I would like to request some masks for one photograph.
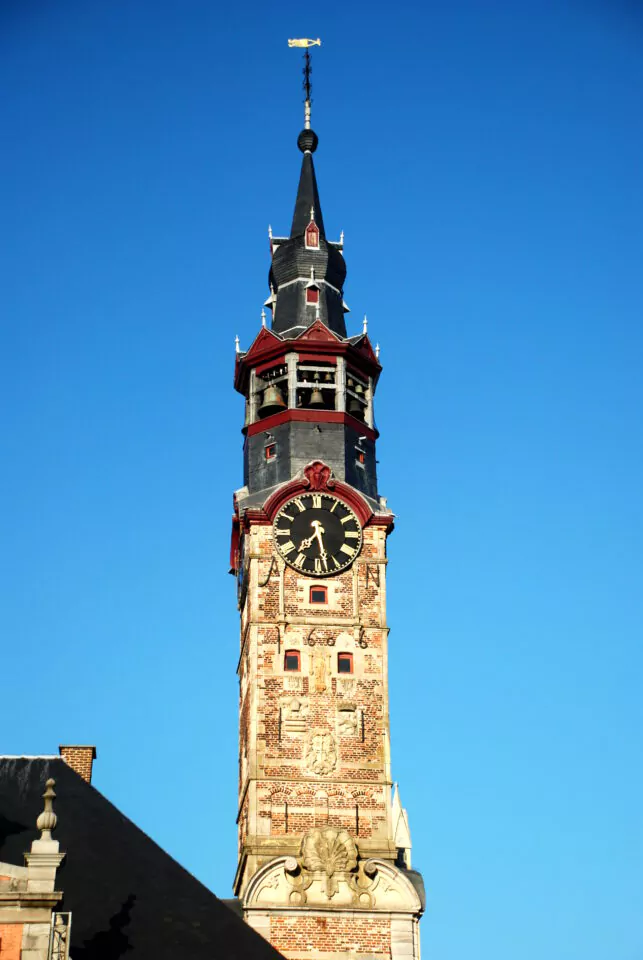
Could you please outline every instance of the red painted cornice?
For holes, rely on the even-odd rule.
[[[296,339],[283,340],[264,327],[245,354],[238,354],[236,359],[234,385],[237,391],[246,396],[250,370],[260,366],[265,369],[267,364],[285,363],[285,355],[290,352],[305,353],[308,359],[331,360],[339,356],[343,356],[358,369],[377,380],[382,369],[366,335],[355,344],[341,340],[320,321],[316,322]]]
[[[331,468],[320,461],[313,461],[304,468],[303,476],[295,478],[279,487],[265,502],[262,507],[251,508],[242,513],[242,521],[245,528],[258,524],[263,525],[271,524],[280,508],[293,497],[304,492],[319,491],[326,492],[344,501],[355,513],[363,526],[373,525],[384,526],[389,533],[393,528],[393,515],[375,513],[362,495],[350,485],[333,477]]]
[[[320,410],[309,408],[287,409],[256,422],[243,429],[247,436],[254,436],[286,422],[341,423],[347,424],[360,432],[369,439],[374,441],[379,436],[379,432],[370,428],[362,421],[345,412],[328,410]]]

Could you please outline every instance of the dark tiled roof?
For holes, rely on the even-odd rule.
[[[294,213],[290,234],[291,238],[303,235],[311,219],[311,208],[314,208],[315,218],[321,237],[325,239],[325,231],[312,154],[306,151],[303,157]]]
[[[72,960],[207,960],[279,960],[280,955],[228,907],[184,869],[106,799],[59,758],[0,758],[0,861],[23,865],[23,854],[38,835],[34,824],[43,805],[41,799],[47,777],[55,778],[57,795],[54,808],[59,820],[54,834],[66,856],[58,873],[58,887],[65,891],[62,909],[72,911]]]

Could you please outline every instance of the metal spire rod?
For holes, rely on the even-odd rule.
[[[311,96],[312,88],[311,75],[312,71],[311,58],[309,48],[313,46],[321,46],[321,40],[318,38],[315,40],[304,38],[300,39],[288,39],[288,47],[295,47],[304,48],[304,67],[302,72],[304,76],[303,87],[305,94],[305,99],[304,104],[305,110],[304,129],[311,129]]]

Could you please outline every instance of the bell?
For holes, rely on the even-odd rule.
[[[259,410],[259,416],[264,417],[281,411],[286,408],[286,404],[278,387],[274,384],[270,384],[264,391],[263,402]]]
[[[321,390],[319,386],[319,373],[315,373],[314,379],[315,385],[312,389],[308,405],[314,407],[324,406],[324,398]]]
[[[334,381],[333,375],[330,371],[325,374],[325,382],[328,383],[333,383]]]
[[[353,416],[357,418],[362,418],[363,414],[363,408],[361,403],[356,398],[351,396],[348,402],[347,408],[347,412]]]

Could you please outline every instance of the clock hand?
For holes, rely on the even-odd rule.
[[[315,528],[315,532],[314,536],[318,541],[320,549],[320,556],[325,559],[326,553],[322,537],[325,531],[323,526],[321,525],[320,521],[312,521],[312,524]]]
[[[321,536],[325,531],[319,520],[314,520],[310,522],[314,529],[314,533],[308,538],[302,540],[298,548],[300,551],[311,546],[312,542],[316,539],[318,540],[320,548],[320,555],[326,557],[323,541]]]

